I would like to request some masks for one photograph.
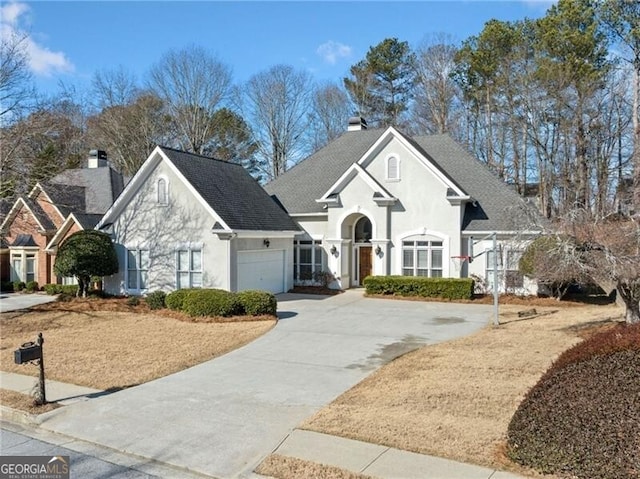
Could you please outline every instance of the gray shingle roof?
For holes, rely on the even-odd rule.
[[[78,211],[82,212],[86,210],[86,197],[85,187],[81,186],[68,185],[46,182],[41,185],[46,194],[50,197],[52,202],[60,211],[64,217],[67,217],[70,212]]]
[[[300,229],[278,204],[274,202],[254,178],[240,165],[207,157],[180,151],[165,147],[160,148],[203,198],[232,230],[296,231]]]
[[[42,226],[46,230],[54,230],[55,226],[49,217],[46,213],[37,202],[28,197],[22,197],[22,199],[33,213]]]
[[[323,212],[322,206],[314,200],[321,198],[349,167],[361,157],[376,141],[385,130],[379,129],[346,132],[342,135],[265,186],[266,191],[277,199],[289,213],[308,213]]]
[[[38,246],[34,239],[32,235],[28,234],[19,234],[10,246],[17,247],[36,247]]]
[[[67,170],[57,175],[48,182],[48,184],[70,185],[84,188],[84,209],[69,208],[74,212],[94,214],[104,214],[109,208],[124,188],[123,176],[110,167],[100,167],[98,168],[84,168]],[[76,204],[80,207],[80,203],[76,197]]]
[[[514,230],[514,225],[509,213],[517,207],[529,208],[516,192],[494,174],[483,164],[448,135],[437,135],[412,138],[404,135],[402,136],[435,165],[457,186],[476,201],[475,205],[467,202],[462,226],[462,230],[481,231],[499,231]],[[375,143],[385,130],[379,129],[347,132],[331,143],[265,186],[266,191],[278,200],[290,214],[298,214],[322,212],[322,206],[314,201],[321,197],[354,162],[358,161],[369,148]]]
[[[93,229],[99,222],[103,215],[99,214],[92,214],[74,213],[75,218],[78,220],[83,229]]]
[[[532,209],[515,191],[461,145],[452,139],[448,134],[416,137],[414,139],[425,156],[453,179],[458,186],[475,200],[476,204],[467,203],[462,225],[462,230],[477,231],[507,231],[516,229],[522,226],[514,216],[520,214],[524,209]]]

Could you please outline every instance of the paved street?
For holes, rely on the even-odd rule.
[[[85,444],[49,433],[39,431],[35,429],[7,423],[0,423],[0,451],[3,456],[24,456],[28,455],[45,456],[69,456],[71,464],[70,469],[70,477],[74,479],[100,478],[119,479],[134,479],[203,477],[189,474],[185,471],[176,470],[144,460],[127,456],[93,445]]]
[[[492,306],[413,302],[362,298],[362,291],[349,291],[344,294],[325,299],[285,295],[279,297],[279,324],[267,334],[244,347],[218,358],[173,375],[109,395],[68,406],[45,421],[41,427],[69,436],[213,476],[228,478],[245,476],[289,434],[298,424],[382,365],[402,354],[421,346],[468,335],[488,324]]]

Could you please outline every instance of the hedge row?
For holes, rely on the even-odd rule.
[[[595,335],[563,353],[524,398],[508,426],[508,454],[515,461],[544,473],[556,473],[584,479],[636,479],[640,477],[640,408],[637,403],[640,396],[640,324],[629,326],[619,326],[609,331]]]
[[[181,289],[168,294],[165,299],[166,306],[171,309],[184,312],[192,317],[203,316],[220,316],[225,317],[237,315],[249,315],[253,316],[266,315],[276,315],[277,303],[275,296],[271,293],[263,291],[245,291],[238,293],[217,289]]]
[[[473,298],[474,283],[472,279],[468,278],[435,278],[404,276],[369,276],[363,281],[367,294],[374,294],[423,297],[450,299],[469,299]]]
[[[73,285],[51,284],[46,284],[43,288],[45,292],[49,295],[54,295],[64,293],[64,294],[75,295],[78,290],[78,285]]]

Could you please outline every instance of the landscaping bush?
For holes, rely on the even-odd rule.
[[[146,303],[149,305],[150,309],[154,310],[161,309],[165,308],[166,293],[162,291],[155,291],[148,294],[145,298]]]
[[[640,324],[626,326],[621,325],[592,337],[568,350],[559,357],[536,385],[530,390],[514,415],[508,428],[508,454],[515,461],[543,472],[574,476],[583,479],[640,479],[640,408],[637,403],[640,396]]]
[[[184,300],[189,292],[193,289],[179,289],[166,295],[165,299],[165,303],[166,307],[172,310],[179,311],[183,311],[183,306]]]
[[[140,300],[139,297],[135,296],[130,296],[127,300],[127,301],[128,306],[137,306],[140,304]]]
[[[471,278],[434,278],[403,276],[369,276],[363,281],[367,294],[373,294],[426,297],[448,299],[469,299],[473,298],[474,282]]]
[[[60,293],[56,301],[61,302],[69,302],[73,300],[75,296],[75,294],[64,293]]]
[[[13,284],[13,282],[4,282],[0,283],[0,292],[2,292],[9,293],[14,291]]]
[[[223,316],[221,317],[231,316],[242,313],[242,307],[239,302],[236,294],[225,290],[215,289],[192,289],[186,295],[183,301],[183,305],[182,310],[190,316]]]
[[[14,292],[18,292],[24,290],[26,287],[26,283],[18,280],[13,282],[13,290]]]
[[[31,293],[34,292],[39,291],[39,286],[37,281],[30,281],[26,283],[25,288],[26,291]]]
[[[274,295],[270,292],[255,290],[248,290],[237,293],[237,299],[241,306],[244,314],[255,316],[262,315],[276,315],[277,305],[277,301]]]
[[[43,288],[45,292],[49,295],[54,295],[63,293],[71,295],[77,295],[78,286],[76,285],[49,284],[46,284]]]

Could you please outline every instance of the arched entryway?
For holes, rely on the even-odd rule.
[[[361,216],[355,223],[353,229],[353,234],[352,238],[354,246],[353,285],[362,285],[362,280],[373,273],[373,253],[371,241],[373,230],[371,221],[365,216]]]

